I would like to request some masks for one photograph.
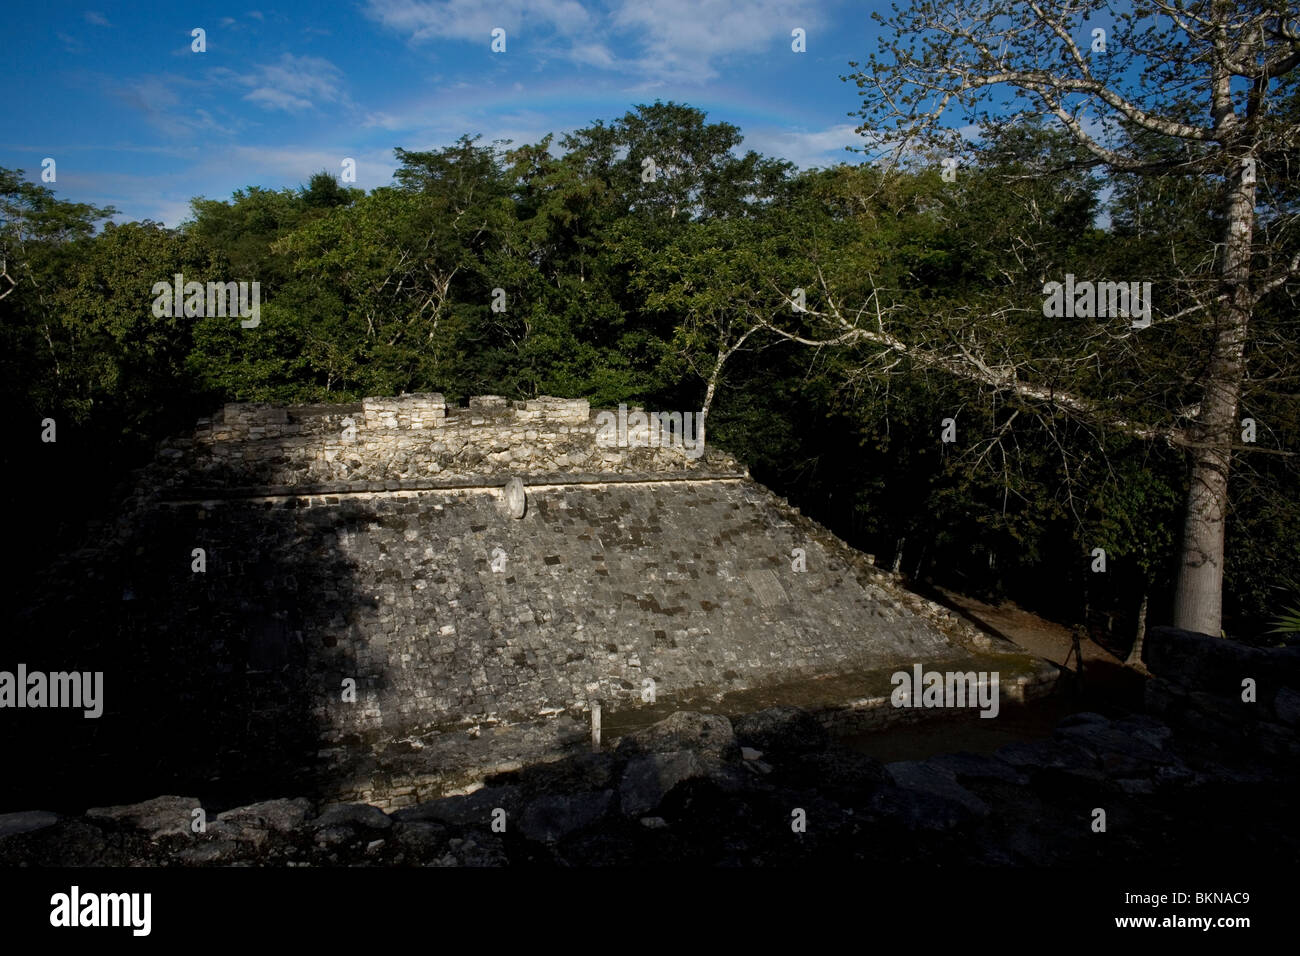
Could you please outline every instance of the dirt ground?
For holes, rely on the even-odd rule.
[[[971,597],[937,587],[938,593],[951,608],[962,613],[977,626],[996,633],[1012,641],[1030,653],[1064,666],[1071,652],[1073,640],[1070,629],[1020,608],[1010,601],[995,607]],[[1090,639],[1084,638],[1081,642],[1081,650],[1085,667],[1091,662],[1102,662],[1109,665],[1122,666],[1122,661]],[[1070,667],[1074,667],[1075,661],[1070,657]]]

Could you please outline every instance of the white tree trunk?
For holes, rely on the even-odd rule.
[[[1206,374],[1200,416],[1193,433],[1190,479],[1172,621],[1176,627],[1213,636],[1221,635],[1225,534],[1232,441],[1238,428],[1237,413],[1245,369],[1244,348],[1253,304],[1250,276],[1256,187],[1237,169],[1228,202],[1221,277],[1228,291],[1228,301],[1218,316],[1218,328]]]
[[[706,442],[706,420],[714,399],[718,380],[723,360],[719,359],[714,372],[707,384],[703,406],[699,413],[697,421],[697,440],[703,447]]]
[[[1144,589],[1139,609],[1134,643],[1126,662],[1127,666],[1140,667],[1145,666],[1142,657],[1146,627],[1146,620],[1148,608],[1149,592]]]

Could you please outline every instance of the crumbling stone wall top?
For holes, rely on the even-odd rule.
[[[470,397],[468,409],[449,408],[442,393],[415,393],[389,397],[366,397],[359,404],[286,406],[267,403],[228,403],[223,408],[218,421],[203,418],[199,424],[210,429],[210,439],[222,441],[253,441],[313,434],[312,420],[353,418],[356,426],[372,430],[385,429],[417,430],[441,427],[450,419],[465,423],[482,424],[503,419],[521,422],[585,424],[591,419],[589,400],[545,396],[523,401],[511,401],[496,395]]]
[[[617,429],[609,423],[616,413],[594,414],[588,400],[544,396],[520,402],[493,395],[471,397],[467,408],[450,406],[441,392],[366,398],[357,404],[280,406],[263,403],[230,403],[211,419],[201,419],[192,436],[164,443],[161,455],[167,466],[157,483],[172,495],[187,489],[309,488],[379,482],[502,483],[515,473],[527,480],[601,476],[628,476],[746,475],[743,465],[716,449],[706,449],[699,434],[697,412],[673,412],[674,430],[649,428],[646,414],[621,412]]]

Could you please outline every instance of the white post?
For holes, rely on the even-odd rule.
[[[591,702],[591,736],[592,752],[596,753],[600,752],[601,746],[601,704],[597,701]]]

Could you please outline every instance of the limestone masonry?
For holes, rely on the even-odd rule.
[[[186,437],[164,442],[107,538],[69,560],[77,599],[48,595],[28,617],[28,645],[60,649],[39,659],[47,669],[75,656],[76,667],[105,671],[105,734],[122,733],[174,752],[178,772],[224,782],[251,775],[321,780],[322,793],[397,807],[436,795],[484,771],[583,746],[592,701],[615,717],[681,702],[810,682],[832,675],[859,675],[839,700],[866,722],[883,717],[890,672],[915,664],[1002,671],[1003,696],[1019,696],[1042,672],[903,588],[858,553],[749,478],[744,466],[713,448],[696,459],[673,447],[599,447],[595,417],[585,400],[474,398],[467,408],[448,408],[440,394],[420,394],[327,406],[229,405]],[[523,482],[523,506],[511,513],[503,490],[512,478]]]
[[[225,488],[236,482],[304,491],[313,485],[346,482],[351,490],[384,490],[354,485],[366,481],[463,481],[493,479],[499,475],[576,480],[615,476],[744,476],[746,471],[728,456],[713,453],[711,468],[673,448],[602,448],[595,443],[598,428],[587,401],[547,398],[512,403],[494,395],[472,398],[468,409],[447,408],[441,394],[422,394],[388,398],[368,398],[357,404],[285,407],[256,404],[227,404],[219,420],[201,420],[191,441],[176,442],[164,454],[187,460],[185,474],[176,476],[176,483]]]

